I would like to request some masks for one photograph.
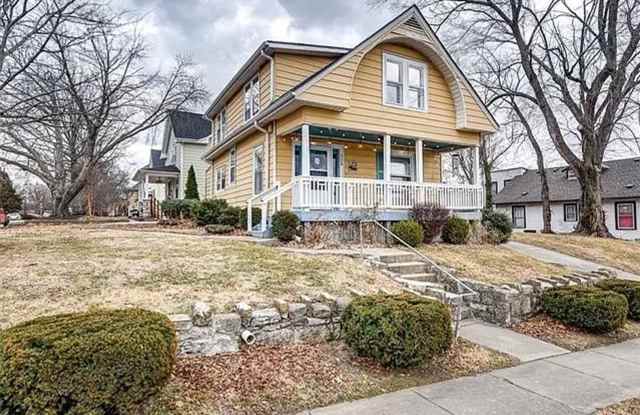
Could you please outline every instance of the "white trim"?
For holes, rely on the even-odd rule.
[[[301,176],[310,176],[310,128],[308,124],[304,124],[302,127],[301,148]]]
[[[390,182],[391,180],[391,136],[385,133],[383,140],[383,165],[384,181]]]
[[[258,73],[247,82],[246,82],[242,88],[242,107],[243,119],[245,123],[250,121],[260,114],[261,110],[260,95],[260,74],[258,70]],[[251,114],[249,118],[246,117],[246,90],[248,86],[250,90],[250,112]],[[257,95],[255,96],[253,95],[254,85],[257,90]],[[256,102],[255,100],[256,96],[258,100],[257,103],[257,112],[254,105]]]
[[[423,140],[421,139],[415,139],[415,156],[416,164],[415,181],[418,183],[424,183],[424,161],[423,157],[424,153]]]
[[[338,150],[340,155],[339,166],[339,177],[344,177],[344,168],[345,150],[343,145],[335,144],[319,144],[317,145],[310,145],[309,150],[327,150],[330,154],[328,161],[328,172],[330,173],[329,177],[336,177],[334,174],[335,166],[333,156],[333,150]],[[302,143],[293,141],[291,148],[291,177],[299,177],[303,175],[296,176],[295,165],[295,150],[297,146],[300,146],[302,157]]]
[[[428,67],[426,62],[417,61],[395,54],[384,51],[382,55],[382,105],[402,109],[426,113],[428,110]],[[387,82],[386,65],[387,61],[396,62],[400,67],[400,73],[402,89],[402,104],[395,104],[387,102],[387,90],[386,86]],[[423,81],[423,104],[424,108],[415,108],[408,105],[408,98],[411,87],[409,85],[409,67],[413,67],[422,71]]]

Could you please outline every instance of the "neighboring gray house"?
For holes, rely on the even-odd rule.
[[[143,205],[145,200],[153,197],[159,202],[168,199],[179,199],[184,198],[188,172],[191,166],[194,167],[199,192],[202,198],[207,194],[206,172],[207,166],[202,157],[210,141],[211,131],[211,123],[201,114],[182,111],[170,111],[165,124],[161,149],[151,149],[149,163],[135,173],[133,180],[137,182],[138,190],[138,199]]]
[[[640,199],[640,157],[605,161],[601,178],[603,203],[607,225],[611,233],[616,237],[631,240],[640,239],[639,222],[637,215]],[[505,212],[511,217],[514,230],[540,231],[543,227],[540,178],[537,170],[526,170],[523,174],[513,177],[496,196],[494,200],[497,209]],[[579,219],[581,190],[579,183],[571,169],[566,166],[546,169],[549,184],[552,213],[552,230],[559,233],[573,232]]]
[[[498,193],[515,177],[524,174],[528,169],[521,167],[515,167],[517,168],[512,168],[496,170],[492,171],[491,175],[492,183],[492,192],[494,197]]]

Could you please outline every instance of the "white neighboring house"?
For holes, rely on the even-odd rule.
[[[193,166],[195,171],[199,194],[203,197],[207,194],[206,174],[207,164],[201,159],[209,143],[211,134],[211,123],[201,114],[182,111],[170,111],[166,120],[163,135],[162,149],[151,149],[149,163],[136,172],[133,179],[137,183],[139,203],[144,206],[144,201],[153,198],[159,202],[169,199],[180,199],[184,198],[189,168]]]
[[[640,157],[626,159],[612,160],[604,162],[601,179],[603,203],[607,227],[615,237],[631,240],[640,239],[638,208],[640,204]],[[523,174],[513,177],[494,198],[495,207],[511,217],[514,231],[541,231],[543,227],[540,178],[537,170],[525,170]],[[552,215],[551,224],[553,232],[566,233],[574,231],[580,215],[580,185],[572,170],[566,166],[546,169],[549,187]]]
[[[504,169],[496,170],[492,171],[491,175],[492,183],[492,192],[494,197],[501,191],[502,191],[505,186],[512,181],[514,177],[519,176],[525,173],[528,169],[521,167],[517,167],[515,168]]]

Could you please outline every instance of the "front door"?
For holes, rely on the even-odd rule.
[[[309,158],[310,170],[310,175],[316,179],[311,182],[308,189],[311,204],[315,206],[325,206],[330,207],[335,204],[340,197],[340,185],[331,179],[342,176],[341,166],[341,148],[336,146],[310,146]],[[295,175],[298,176],[302,173],[301,168],[302,164],[301,149],[301,145],[296,145],[295,152]]]

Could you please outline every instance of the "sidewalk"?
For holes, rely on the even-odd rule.
[[[543,262],[557,264],[579,271],[589,272],[604,269],[615,271],[618,277],[633,280],[640,281],[640,276],[632,273],[571,256],[547,249],[534,246],[518,242],[508,241],[504,246],[516,252],[536,259]]]
[[[489,415],[568,415],[591,414],[599,409],[624,400],[640,396],[640,338],[627,342],[582,352],[565,354],[534,361],[511,368],[498,370],[484,375],[456,379],[436,384],[413,388],[362,400],[304,412],[306,415]]]

